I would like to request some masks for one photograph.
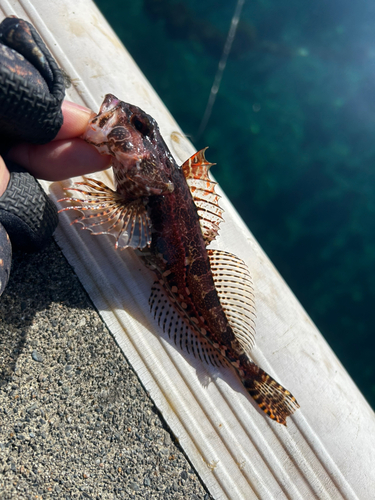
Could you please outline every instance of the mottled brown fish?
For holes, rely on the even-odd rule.
[[[207,176],[211,164],[206,161],[203,150],[195,154],[181,166],[177,165],[162,137],[156,121],[137,107],[118,100],[115,96],[107,94],[98,115],[91,119],[83,138],[98,149],[101,154],[112,155],[116,192],[95,179],[80,183],[84,188],[73,188],[87,199],[72,199],[79,204],[62,210],[81,210],[81,216],[75,220],[95,234],[113,234],[116,248],[133,248],[149,268],[155,272],[157,279],[152,289],[150,300],[151,309],[158,322],[179,345],[204,360],[217,365],[226,362],[234,368],[247,391],[263,411],[279,423],[286,425],[286,420],[299,406],[293,395],[248,358],[254,339],[254,311],[252,284],[248,269],[242,260],[227,252],[207,248],[208,244],[216,238],[223,212],[218,203],[219,196],[215,192],[215,183]]]

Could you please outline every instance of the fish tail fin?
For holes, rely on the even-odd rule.
[[[67,189],[67,191],[73,191],[79,193],[80,198],[67,197],[57,201],[60,202],[74,202],[74,205],[63,208],[58,213],[73,210],[80,212],[79,216],[71,224],[78,223],[82,224],[83,228],[89,230],[93,235],[104,234],[109,234],[115,237],[115,247],[121,249],[125,248],[142,249],[149,245],[151,241],[151,225],[145,204],[142,198],[128,201],[118,193],[99,181],[94,179],[86,179],[85,182],[76,183],[73,187]]]
[[[248,366],[251,370],[246,370],[246,375],[242,379],[244,386],[260,408],[263,411],[272,419],[286,426],[286,418],[294,413],[300,407],[295,398],[290,392],[277,382],[268,374],[249,360]]]

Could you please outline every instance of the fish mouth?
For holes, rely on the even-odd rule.
[[[94,146],[100,153],[109,155],[113,158],[112,165],[116,181],[116,189],[122,192],[133,189],[138,196],[163,195],[169,194],[174,191],[174,185],[171,178],[171,161],[165,153],[164,143],[161,138],[157,124],[153,118],[136,106],[123,102],[112,94],[107,94],[97,116],[91,119],[85,132],[82,137],[86,141]]]

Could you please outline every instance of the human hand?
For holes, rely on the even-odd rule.
[[[5,151],[16,141],[29,141],[16,144],[7,152],[5,162],[0,156],[0,263],[8,262],[7,266],[0,267],[0,296],[5,286],[9,275],[11,256],[10,238],[13,247],[26,251],[36,251],[41,249],[49,240],[58,222],[56,208],[33,177],[54,181],[85,174],[110,167],[110,158],[100,155],[95,149],[80,138],[87,126],[92,113],[88,109],[67,101],[63,101],[65,92],[63,75],[49,51],[33,26],[24,20],[11,16],[0,22],[0,74],[2,83],[0,87],[0,143],[1,151]]]
[[[35,177],[53,181],[65,179],[73,176],[77,176],[108,168],[111,162],[111,157],[100,155],[95,148],[80,138],[87,126],[89,120],[93,113],[88,109],[65,100],[62,105],[63,118],[63,124],[56,137],[51,142],[41,145],[26,143],[21,143],[13,147],[6,156],[6,160],[19,165],[27,170]],[[13,185],[8,169],[0,156],[0,222],[4,225],[13,242],[18,248],[35,249],[41,248],[51,235],[57,224],[57,217],[56,210],[30,175],[25,172],[11,175],[18,177],[19,186],[14,188],[15,178],[13,178]],[[29,213],[34,214],[35,210],[29,210],[30,206],[38,206],[40,212],[37,223],[28,221]],[[21,196],[22,201],[16,199],[25,188],[24,194],[28,193],[28,199]]]
[[[69,101],[64,101],[62,105],[64,120],[61,128],[54,140],[49,143],[41,145],[22,143],[15,146],[9,151],[7,158],[22,166],[37,178],[53,181],[62,180],[70,177],[83,175],[108,168],[111,162],[111,157],[99,154],[96,149],[80,138],[87,126],[89,120],[94,113],[86,108]],[[9,173],[2,158],[0,156],[0,196],[4,193],[9,181]]]
[[[66,179],[71,177],[83,175],[108,168],[111,162],[111,157],[102,155],[92,146],[80,138],[87,126],[89,120],[94,114],[91,110],[69,101],[63,101],[62,110],[64,119],[63,124],[55,139],[46,144],[39,145],[23,143],[13,147],[8,154],[8,158],[26,169],[36,178],[54,181]]]

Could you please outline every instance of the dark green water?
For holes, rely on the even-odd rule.
[[[236,38],[207,129],[195,144],[198,149],[209,145],[208,159],[217,163],[214,174],[255,236],[308,312],[370,403],[375,408],[375,37],[375,3],[368,0],[316,0],[312,2],[269,0],[248,1],[245,4]],[[98,0],[97,4],[149,80],[186,133],[194,138],[199,127],[235,7],[236,1],[199,0],[174,1],[150,0],[127,2],[120,0]]]

